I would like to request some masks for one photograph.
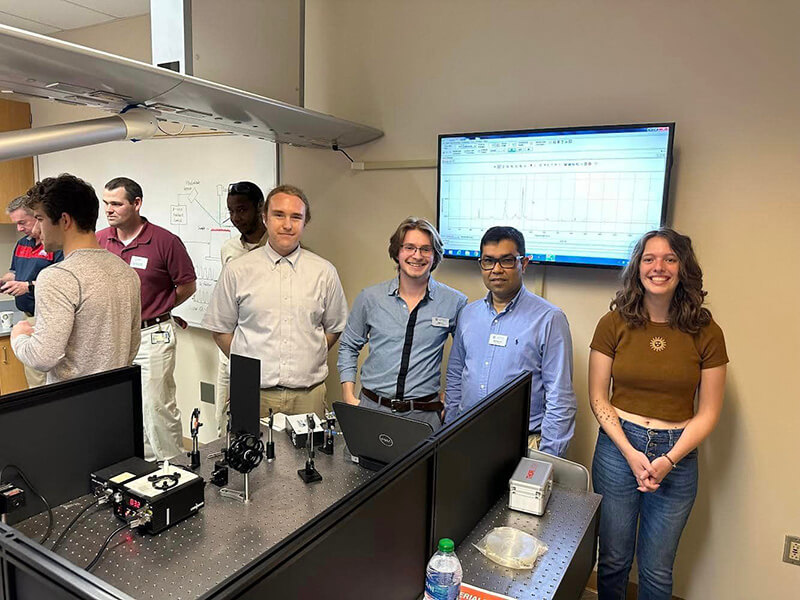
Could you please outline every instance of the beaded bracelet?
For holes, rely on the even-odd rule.
[[[673,469],[676,467],[676,463],[672,460],[668,454],[669,453],[663,453],[661,456],[666,458],[671,464],[671,468]]]

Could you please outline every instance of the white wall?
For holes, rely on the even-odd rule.
[[[378,0],[308,0],[306,39],[306,106],[384,129],[385,138],[348,151],[357,161],[435,158],[437,133],[556,126],[676,120],[677,127],[671,223],[692,237],[704,270],[709,306],[725,332],[731,360],[724,413],[717,429],[701,448],[701,489],[677,558],[675,594],[688,599],[789,598],[800,589],[800,569],[781,562],[784,533],[800,534],[800,521],[796,431],[800,420],[797,386],[792,375],[800,361],[800,324],[792,317],[800,295],[800,280],[793,276],[793,259],[799,255],[800,125],[800,79],[798,75],[800,4],[793,0],[764,3],[724,0],[664,2],[619,0],[592,2],[528,0],[407,0],[401,3]],[[331,152],[288,149],[282,179],[307,189],[315,213],[306,241],[338,266],[350,302],[362,287],[392,274],[385,243],[397,223],[410,213],[435,218],[435,170],[351,172],[345,157]],[[569,456],[589,465],[597,430],[586,395],[586,367],[590,335],[617,287],[615,274],[591,269],[547,268],[545,294],[568,314],[575,347],[575,386],[580,402],[577,430]],[[437,276],[475,299],[484,293],[477,270],[467,264],[445,261]]]

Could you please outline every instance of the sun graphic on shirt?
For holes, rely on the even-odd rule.
[[[649,345],[652,350],[656,352],[661,352],[666,348],[667,344],[666,340],[661,337],[653,337],[650,341]]]

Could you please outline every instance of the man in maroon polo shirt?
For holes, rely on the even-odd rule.
[[[148,460],[161,460],[173,458],[183,452],[181,416],[176,401],[174,374],[176,344],[174,324],[170,311],[188,299],[196,291],[196,277],[193,265],[182,241],[172,233],[151,223],[140,215],[143,194],[140,185],[129,178],[119,177],[108,182],[103,192],[103,202],[109,227],[98,232],[97,237],[100,246],[119,256],[137,272],[141,280],[142,310],[141,346],[134,362],[141,366],[145,457]]]

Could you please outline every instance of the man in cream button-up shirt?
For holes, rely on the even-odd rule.
[[[316,411],[321,417],[327,405],[324,380],[328,376],[327,352],[337,340],[346,323],[347,304],[338,274],[332,264],[313,253],[300,247],[300,240],[310,214],[308,201],[302,191],[292,186],[282,185],[272,190],[266,198],[264,215],[268,236],[268,244],[231,262],[225,267],[215,288],[202,325],[212,331],[216,343],[227,356],[231,353],[261,359],[261,411],[264,416],[269,409],[290,414]]]

